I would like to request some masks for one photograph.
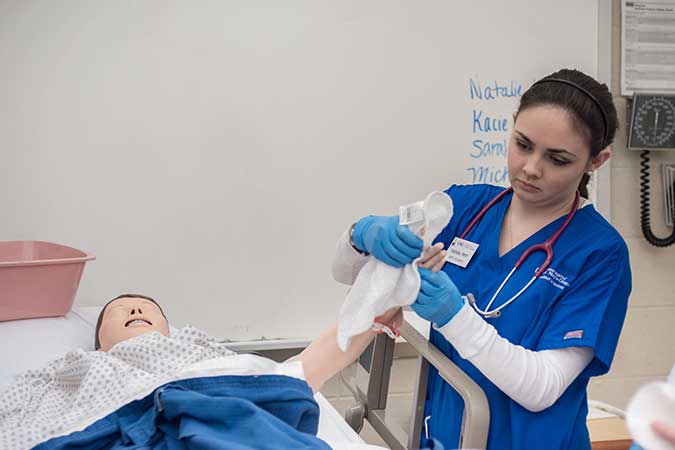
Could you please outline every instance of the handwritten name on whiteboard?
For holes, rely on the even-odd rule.
[[[486,183],[504,185],[509,183],[506,161],[508,150],[508,143],[512,113],[517,107],[517,103],[523,92],[523,83],[513,80],[503,80],[491,79],[484,82],[476,78],[469,78],[468,91],[469,99],[473,107],[471,111],[470,132],[472,136],[468,153],[471,162],[467,169],[471,183]]]

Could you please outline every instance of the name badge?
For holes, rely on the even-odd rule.
[[[445,259],[446,261],[461,267],[466,268],[479,246],[479,244],[456,237],[455,237],[447,250]]]

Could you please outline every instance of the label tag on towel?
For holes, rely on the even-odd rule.
[[[456,237],[455,237],[447,250],[445,259],[446,261],[461,267],[466,268],[479,246],[479,244]]]
[[[399,221],[401,225],[407,225],[416,223],[424,221],[425,218],[424,213],[424,201],[419,201],[414,203],[402,206],[400,206],[399,213]]]

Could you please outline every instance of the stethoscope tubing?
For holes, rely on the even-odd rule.
[[[554,234],[542,243],[531,246],[523,253],[509,273],[502,282],[486,306],[485,310],[481,310],[476,304],[473,294],[467,294],[467,298],[472,307],[481,315],[487,318],[499,317],[501,314],[501,310],[513,302],[529,288],[533,282],[543,274],[549,267],[553,259],[553,246],[562,233],[567,227],[575,215],[580,201],[580,195],[577,190],[573,204],[565,220]],[[507,301],[498,307],[490,311],[490,309],[495,300],[516,270],[521,266],[530,255],[537,251],[544,251],[546,254],[546,258],[543,264],[536,270],[534,275],[529,282]],[[460,236],[462,240],[482,218],[492,206],[514,189],[510,187],[503,191],[494,198],[474,217],[465,230]]]

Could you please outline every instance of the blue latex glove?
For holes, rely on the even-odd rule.
[[[645,450],[642,447],[637,444],[638,443],[633,442],[629,450]]]
[[[433,272],[429,269],[419,268],[421,280],[421,286],[416,301],[411,305],[413,310],[421,317],[434,323],[439,327],[441,327],[448,323],[457,313],[461,309],[465,302],[456,286],[445,272]]]
[[[421,254],[424,242],[406,226],[399,225],[399,216],[368,216],[359,220],[355,225],[353,231],[353,242],[357,248],[371,254],[379,260],[394,267],[400,268],[410,263]]]

